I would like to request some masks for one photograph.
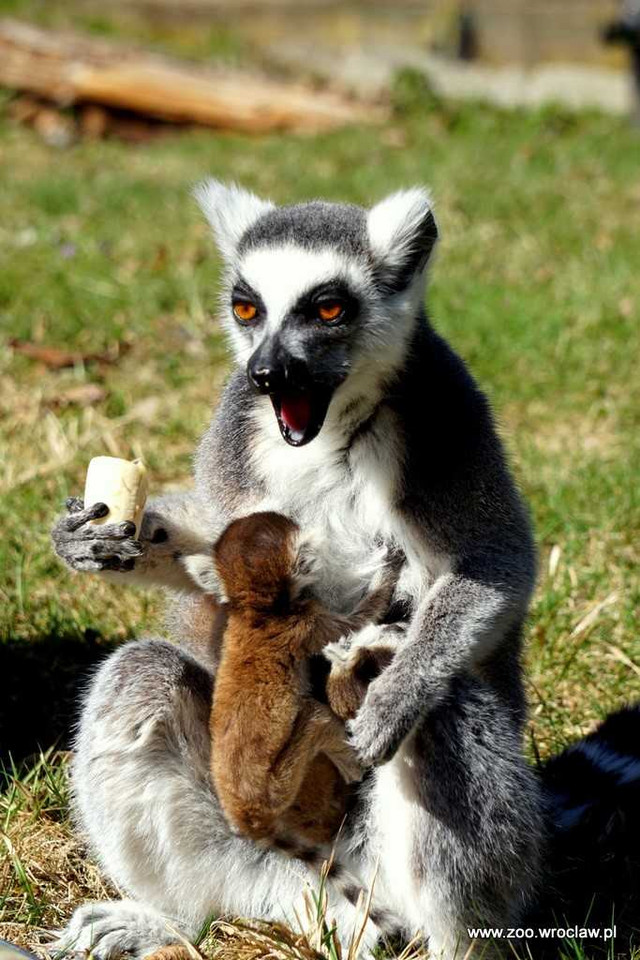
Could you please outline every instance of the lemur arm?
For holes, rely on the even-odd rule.
[[[218,593],[211,559],[213,542],[225,521],[206,508],[194,493],[168,495],[150,500],[145,511],[139,539],[134,539],[132,525],[128,523],[93,525],[87,521],[105,514],[75,497],[67,501],[68,513],[59,519],[52,531],[52,541],[57,554],[75,571],[99,573],[106,579],[122,583],[165,587],[180,591]],[[200,557],[210,572],[207,578],[194,577],[188,569],[192,563],[197,570]]]
[[[418,606],[409,626],[406,639],[387,668],[371,683],[362,707],[349,726],[352,742],[361,761],[368,766],[386,762],[425,715],[446,697],[452,677],[486,658],[502,641],[510,628],[518,628],[526,613],[532,583],[526,572],[513,569],[488,573],[486,564],[469,562],[459,570],[439,576]]]

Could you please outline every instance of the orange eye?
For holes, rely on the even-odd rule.
[[[245,323],[254,320],[257,314],[257,308],[254,304],[247,301],[236,301],[233,305],[233,312],[237,319]]]
[[[326,322],[332,322],[338,319],[343,314],[343,305],[337,301],[333,303],[329,303],[319,306],[318,311],[318,315],[320,319]]]

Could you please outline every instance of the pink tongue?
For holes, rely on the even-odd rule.
[[[289,429],[296,432],[304,432],[308,426],[311,414],[311,407],[309,399],[306,394],[299,394],[282,398],[280,410],[280,414],[282,419]]]

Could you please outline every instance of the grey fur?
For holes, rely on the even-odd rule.
[[[257,349],[265,332],[232,332],[241,358],[196,456],[194,494],[152,503],[153,527],[168,531],[168,540],[157,546],[143,529],[144,552],[130,575],[147,582],[196,589],[189,568],[214,592],[216,580],[202,574],[215,535],[232,517],[266,506],[287,513],[305,529],[318,527],[327,539],[330,560],[320,594],[338,610],[348,609],[366,590],[383,543],[403,552],[406,558],[395,601],[410,617],[391,665],[373,682],[350,732],[361,761],[375,767],[347,824],[341,850],[360,879],[369,880],[379,860],[377,896],[405,921],[407,932],[423,931],[436,955],[463,957],[468,948],[467,925],[514,923],[536,896],[544,834],[538,783],[523,760],[521,740],[525,714],[520,662],[522,627],[536,571],[529,519],[511,478],[486,400],[459,358],[431,328],[421,306],[424,269],[435,239],[433,215],[422,193],[415,190],[367,213],[356,208],[315,204],[273,211],[242,196],[246,234],[238,243],[232,227],[221,241],[230,275],[241,274],[258,252],[273,253],[273,269],[288,270],[281,242],[302,251],[300,263],[312,271],[312,257],[329,249],[352,279],[358,298],[362,334],[339,342],[345,374],[333,390],[326,421],[317,439],[300,451],[288,448],[276,433],[269,398],[253,394],[246,380],[246,336]],[[266,858],[227,831],[205,774],[206,724],[195,682],[194,661],[176,650],[131,644],[108,661],[94,682],[81,721],[73,779],[81,826],[89,832],[105,871],[135,898],[179,919],[185,931],[210,910],[278,917],[292,893],[292,868],[285,858]],[[239,195],[216,188],[209,203],[229,204],[219,215],[210,209],[207,216],[226,230]],[[313,373],[317,349],[323,351],[323,369],[331,369],[331,345],[305,330],[304,355]],[[285,337],[287,307],[281,317],[269,317],[269,337]],[[75,555],[56,538],[56,549],[73,566]],[[334,914],[347,918],[351,909],[337,897]],[[135,853],[142,830],[144,853]]]
[[[240,256],[249,249],[264,245],[280,245],[289,243],[308,249],[318,249],[328,246],[349,257],[359,258],[368,263],[372,257],[367,240],[365,210],[354,205],[316,201],[284,207],[276,208],[263,214],[245,233],[237,248]]]
[[[180,935],[179,926],[171,919],[148,907],[144,907],[133,901],[123,901],[90,903],[78,907],[66,929],[53,939],[52,947],[65,953],[85,957],[92,953],[97,957],[113,957],[126,955],[139,960],[164,946],[176,943]]]
[[[90,947],[100,959],[116,955],[119,947],[141,957],[163,942],[175,942],[181,935],[193,938],[208,915],[221,914],[276,918],[295,924],[294,906],[303,912],[301,894],[306,884],[317,889],[317,873],[312,867],[260,848],[229,831],[209,780],[210,746],[207,723],[212,689],[212,675],[188,654],[163,641],[145,640],[127,644],[107,660],[94,679],[85,702],[72,769],[75,819],[89,840],[104,872],[126,893],[145,905],[139,919],[131,902],[82,908],[59,938],[56,946],[81,950]],[[346,937],[355,924],[356,910],[336,891],[331,892],[331,905]],[[370,923],[366,939],[372,946],[378,933]]]

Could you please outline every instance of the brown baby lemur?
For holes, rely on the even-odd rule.
[[[308,550],[301,546],[300,530],[294,522],[281,514],[263,511],[237,520],[228,526],[214,547],[214,560],[225,591],[228,618],[223,637],[210,720],[212,742],[212,776],[224,814],[232,827],[266,846],[275,846],[313,861],[312,850],[334,839],[346,811],[349,791],[347,783],[361,778],[362,773],[345,733],[344,720],[354,715],[366,691],[366,682],[391,660],[391,650],[363,651],[353,658],[354,671],[337,668],[327,684],[328,705],[312,698],[308,659],[346,634],[385,617],[397,579],[398,564],[394,559],[383,571],[379,583],[349,616],[329,612],[314,595]]]

